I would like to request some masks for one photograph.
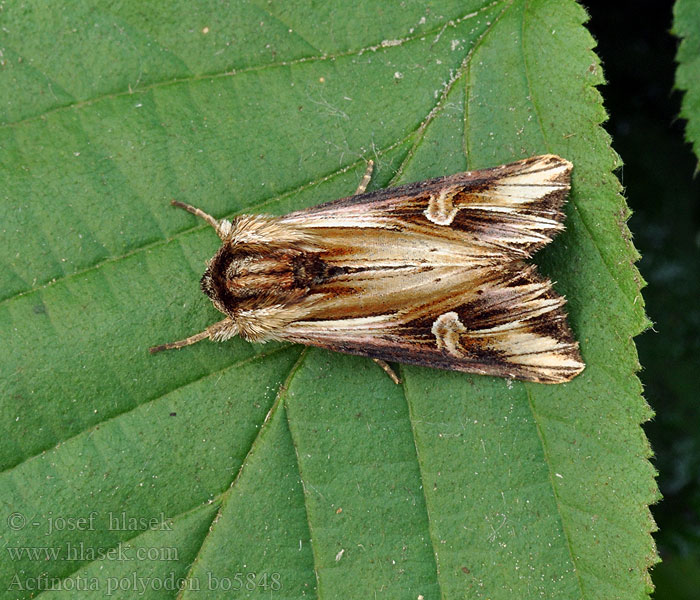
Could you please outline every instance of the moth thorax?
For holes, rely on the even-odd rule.
[[[310,288],[324,281],[327,277],[328,267],[316,252],[294,249],[253,249],[230,246],[221,249],[211,262],[202,280],[202,287],[205,292],[215,303],[223,306],[229,314],[240,308],[257,308],[269,304],[285,304],[297,301],[307,293]]]
[[[267,254],[251,255],[245,256],[232,260],[226,272],[226,284],[229,291],[236,296],[241,297],[275,294],[289,290],[308,287],[322,268],[322,263],[318,260],[314,260],[315,256],[296,251],[284,251]]]

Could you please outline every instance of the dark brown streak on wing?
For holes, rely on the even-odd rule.
[[[382,328],[362,328],[362,324],[337,334],[330,334],[322,319],[307,324],[301,332],[297,327],[287,339],[347,353],[380,358],[384,360],[548,383],[568,381],[583,368],[577,345],[569,328],[562,308],[563,300],[551,287],[550,283],[537,275],[533,266],[515,262],[506,269],[496,272],[474,289],[464,291],[462,300],[446,309],[444,303],[439,301],[432,306],[415,308],[416,318],[395,313]],[[436,322],[447,314],[453,314],[461,329],[455,350],[439,346],[434,329]]]
[[[492,186],[496,181],[522,172],[533,173],[548,172],[551,166],[528,170],[528,166],[546,158],[548,166],[562,161],[558,157],[550,156],[536,156],[509,164],[414,182],[330,201],[305,209],[291,213],[289,215],[308,215],[324,212],[330,209],[351,206],[359,204],[376,204],[386,202],[392,205],[399,199],[414,197],[428,197],[431,192],[438,192],[442,189],[460,184],[465,186],[465,191],[472,193],[482,192]],[[568,184],[568,174],[556,178],[556,182]],[[517,185],[504,182],[503,185]]]

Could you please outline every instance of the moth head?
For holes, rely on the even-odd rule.
[[[239,334],[249,340],[276,339],[275,331],[306,313],[301,300],[307,296],[310,285],[324,276],[326,267],[313,246],[313,237],[306,232],[277,218],[263,215],[242,215],[231,221],[224,219],[220,220],[189,204],[174,200],[171,204],[201,218],[212,226],[222,241],[220,249],[207,264],[207,268],[201,279],[201,288],[212,301],[215,307],[228,317],[202,331],[183,340],[152,347],[151,353],[187,346],[207,338],[218,342]]]
[[[219,290],[219,286],[216,285],[213,271],[212,270],[212,264],[216,256],[207,263],[207,267],[200,281],[200,286],[202,290],[210,299],[216,308],[221,312],[227,314],[226,308],[223,303],[223,295]]]

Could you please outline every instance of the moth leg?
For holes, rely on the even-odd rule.
[[[232,226],[228,220],[224,219],[218,221],[212,216],[198,208],[193,206],[176,200],[172,200],[171,205],[185,210],[190,213],[203,219],[213,227],[222,240],[230,233]]]
[[[237,334],[237,326],[231,319],[227,318],[208,327],[203,331],[181,340],[156,346],[149,348],[149,353],[154,354],[164,350],[177,349],[194,344],[207,338],[213,341],[223,341]]]
[[[373,358],[372,360],[383,369],[396,385],[401,384],[401,380],[389,364],[382,360],[377,358]]]
[[[358,195],[364,193],[370,181],[374,166],[374,161],[370,159],[367,164],[367,168],[365,173],[354,195]]]

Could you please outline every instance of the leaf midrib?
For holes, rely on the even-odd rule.
[[[287,392],[294,376],[303,363],[309,350],[305,347],[280,384],[274,401],[240,465],[237,473],[226,490],[221,495],[221,504],[201,543],[184,579],[190,580],[202,553],[216,525],[221,521],[228,499],[231,495],[236,484],[240,479],[253,454],[262,443],[262,437],[275,414],[281,408],[285,408],[285,401]],[[188,586],[183,586],[176,598],[181,598]],[[307,524],[311,527],[307,510],[306,515]],[[314,560],[316,564],[316,555],[313,551]]]
[[[203,375],[169,390],[152,398],[147,399],[136,405],[128,408],[75,433],[67,437],[55,441],[43,448],[0,471],[0,477],[8,475],[25,464],[39,458],[49,451],[87,433],[95,431],[106,424],[140,409],[145,405],[152,404],[172,394],[206,379],[220,376],[229,370],[250,364],[281,352],[289,350],[292,345],[286,344],[269,351],[253,355],[230,364],[217,370]]]

